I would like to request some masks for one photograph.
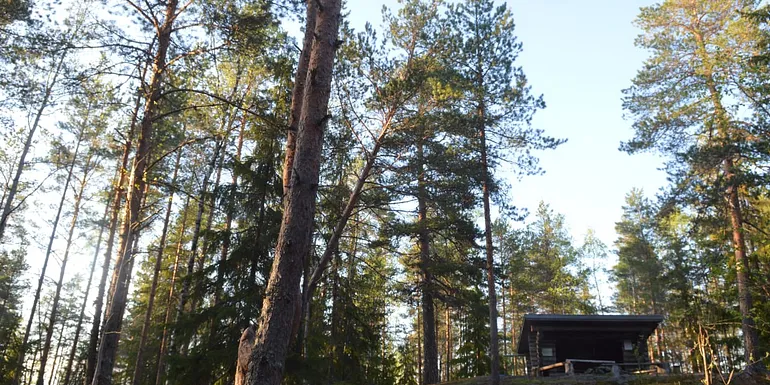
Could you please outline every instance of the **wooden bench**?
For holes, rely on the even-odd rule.
[[[638,369],[632,372],[634,374],[665,374],[669,373],[668,364],[663,362],[633,363],[616,363],[615,361],[607,360],[566,359],[564,362],[559,362],[538,368],[539,373],[544,373],[553,369],[563,367],[566,375],[571,376],[575,374],[574,363],[583,363],[596,364],[597,367],[602,366],[607,366],[611,367],[611,374],[616,378],[620,376],[621,372],[621,368],[627,367],[632,369],[635,367]],[[644,367],[651,367],[653,366],[656,368],[646,369],[641,369]]]

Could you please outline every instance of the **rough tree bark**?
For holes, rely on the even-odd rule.
[[[738,286],[739,308],[742,318],[741,326],[744,338],[745,361],[750,364],[761,358],[759,344],[759,339],[754,320],[750,313],[753,305],[751,292],[749,286],[750,279],[749,274],[749,268],[746,253],[742,214],[738,193],[738,189],[734,167],[734,162],[730,157],[724,160],[724,173],[728,183],[727,197],[729,206],[732,231],[732,238],[734,249],[737,286]]]
[[[249,360],[254,346],[255,338],[255,329],[254,325],[250,325],[247,329],[245,329],[240,338],[236,366],[236,371],[234,385],[246,385],[246,378],[248,371]]]
[[[301,50],[293,88],[290,110],[289,127],[288,127],[282,178],[284,199],[286,199],[290,189],[290,184],[295,155],[296,141],[296,137],[298,130],[301,117],[304,98],[305,84],[308,73],[308,69],[310,58],[310,54],[313,45],[317,11],[316,5],[314,0],[307,0],[306,5],[306,24],[304,33],[302,50]]]
[[[92,385],[110,385],[112,381],[112,372],[120,336],[128,292],[128,278],[131,272],[134,239],[138,236],[141,224],[140,211],[146,184],[145,173],[152,144],[153,124],[161,96],[161,82],[165,73],[167,51],[169,47],[178,3],[178,0],[169,0],[166,5],[164,22],[157,28],[157,50],[153,63],[153,68],[140,129],[138,146],[132,164],[132,171],[126,203],[123,231],[125,237],[119,250],[116,267],[121,277],[117,282],[110,305],[108,318],[106,318]]]
[[[295,77],[290,108],[289,127],[288,126],[282,175],[283,191],[282,200],[285,202],[290,191],[290,185],[295,154],[296,140],[304,99],[305,84],[308,74],[309,61],[314,39],[315,27],[317,15],[317,7],[314,0],[306,0],[306,22],[302,48]],[[302,300],[301,309],[294,317],[292,339],[298,332],[302,322],[301,317],[307,313],[303,307],[306,303]],[[304,332],[302,338],[297,344],[297,349],[304,352]],[[305,258],[302,263],[306,271],[310,261]]]
[[[299,288],[304,258],[310,252],[320,168],[323,134],[328,118],[327,112],[330,93],[335,51],[339,43],[337,39],[340,19],[341,0],[317,0],[318,6],[313,45],[310,55],[299,128],[297,133],[295,153],[291,177],[286,196],[283,217],[276,248],[274,261],[265,294],[256,337],[256,343],[250,359],[248,381],[249,385],[279,385],[282,379],[285,361],[291,337],[291,329],[286,326],[292,324],[296,313],[302,305]]]

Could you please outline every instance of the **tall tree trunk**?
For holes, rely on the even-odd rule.
[[[416,327],[417,331],[417,365],[418,381],[418,385],[423,385],[423,364],[422,333],[422,324],[421,309],[419,306],[417,309],[417,323]]]
[[[506,342],[507,340],[506,305],[505,275],[504,272],[501,281],[501,289],[500,293],[502,305],[502,311],[501,315],[502,321],[502,337],[503,353],[503,357],[508,357],[508,345]],[[503,370],[506,374],[510,375],[508,367],[505,358],[501,361]],[[511,347],[513,342],[511,341]]]
[[[745,359],[748,365],[760,359],[759,340],[754,320],[751,315],[752,305],[752,297],[749,285],[750,280],[748,259],[746,253],[742,214],[738,194],[738,189],[733,161],[730,157],[724,160],[724,173],[729,185],[727,193],[732,229],[732,239],[734,248],[737,286],[738,285],[739,307],[742,318],[741,326],[744,338]]]
[[[296,138],[303,109],[305,85],[308,74],[308,69],[312,47],[314,41],[315,25],[317,17],[317,6],[314,0],[306,0],[306,23],[303,41],[303,45],[300,55],[294,81],[290,110],[289,125],[286,142],[282,176],[283,192],[282,201],[286,200],[290,191],[292,171],[294,166],[294,161],[296,146]],[[297,348],[304,357],[306,353],[306,340],[309,316],[309,305],[304,299],[304,294],[308,285],[308,273],[310,261],[306,257],[303,261],[303,299],[300,314],[295,314],[294,323],[298,332],[301,328],[304,332],[297,342]]]
[[[54,329],[58,312],[59,301],[61,296],[61,290],[63,286],[65,273],[71,246],[79,215],[82,198],[87,182],[85,174],[76,193],[72,217],[67,238],[65,252],[62,259],[59,277],[57,283],[47,330],[44,344],[40,361],[40,369],[38,373],[37,385],[44,385],[44,373],[50,351]],[[81,129],[70,165],[69,170],[68,180],[72,179],[73,170],[79,153],[79,149],[82,141],[85,129]],[[64,197],[67,191],[62,196]]]
[[[141,372],[144,372],[144,366],[143,357],[148,334],[150,327],[160,272],[162,265],[163,257],[171,214],[173,207],[174,189],[176,188],[176,184],[181,158],[182,150],[180,149],[177,153],[173,174],[170,185],[171,189],[167,203],[165,215],[154,268],[152,281],[149,295],[147,308],[144,317],[141,335],[139,342],[132,381],[132,385],[139,385]]]
[[[82,136],[78,140],[76,148],[73,157],[68,166],[68,171],[67,178],[64,185],[56,215],[52,226],[52,230],[49,239],[43,265],[39,279],[38,284],[33,300],[32,307],[23,338],[17,364],[17,373],[16,371],[14,382],[18,384],[20,373],[25,369],[23,364],[25,347],[29,341],[29,336],[37,306],[39,302],[48,264],[52,250],[53,243],[55,239],[61,214],[72,178],[74,165],[76,161],[77,155]],[[60,290],[61,282],[57,286],[57,292]],[[55,310],[52,310],[52,315],[55,315]]]
[[[177,306],[175,319],[178,323],[185,313],[185,307],[189,298],[195,271],[195,264],[199,246],[201,232],[203,225],[203,216],[206,209],[206,195],[208,191],[210,177],[213,173],[219,157],[220,146],[224,145],[224,139],[217,139],[214,152],[206,169],[198,197],[197,213],[192,235],[191,247],[186,266],[186,274],[182,281],[182,287],[180,293],[180,298]],[[174,352],[180,343],[178,334],[174,333],[170,341],[169,351]],[[199,267],[202,271],[202,260]],[[206,255],[202,253],[201,259]]]
[[[215,284],[213,306],[217,306],[221,300],[225,271],[225,263],[227,260],[231,243],[231,237],[230,233],[232,228],[233,214],[234,208],[231,199],[225,210],[224,232],[225,236],[223,239],[217,269],[217,274]],[[240,162],[244,138],[246,118],[245,112],[241,119],[236,147],[236,153],[233,159],[234,163]],[[210,323],[208,342],[210,350],[216,345],[217,329],[219,325],[219,317],[215,314]],[[232,177],[231,186],[232,191],[237,191],[238,181],[237,174],[233,171],[231,177]],[[244,97],[250,94],[253,82],[249,81],[244,93]],[[228,137],[236,118],[234,115],[228,126]],[[219,184],[218,179],[223,167],[223,162],[220,162],[217,179],[217,185]],[[208,382],[213,384],[213,378],[207,378]],[[222,150],[222,161],[226,151]],[[212,199],[212,206],[213,208],[214,199]]]
[[[78,321],[76,327],[74,338],[65,369],[64,378],[62,382],[63,385],[69,385],[72,374],[72,369],[82,327],[85,316],[85,309],[87,305],[89,295],[93,277],[95,271],[103,236],[105,226],[104,224],[109,214],[110,202],[107,202],[102,219],[99,223],[99,231],[96,243],[96,246],[86,287],[82,304],[80,309]]]
[[[734,249],[739,305],[742,321],[742,328],[744,340],[745,358],[748,365],[760,358],[759,341],[754,319],[751,314],[753,302],[749,285],[750,281],[749,262],[746,253],[746,244],[744,236],[743,220],[739,195],[740,181],[736,174],[736,168],[733,154],[727,154],[723,162],[723,171],[727,186],[726,196],[731,224],[732,236],[732,241]],[[722,103],[722,96],[716,84],[712,68],[708,65],[705,69],[706,83],[715,112],[715,118],[718,135],[722,145],[730,142],[730,123],[728,114]],[[705,63],[708,59],[708,51],[702,33],[695,31],[694,36],[698,45],[698,51]]]
[[[421,284],[422,327],[423,333],[423,385],[429,385],[439,383],[438,350],[436,335],[436,328],[435,309],[432,288],[432,276],[429,269],[430,263],[430,242],[429,229],[427,225],[427,188],[423,168],[424,162],[423,143],[419,143],[417,148],[418,166],[419,164],[418,185],[418,243],[420,256]]]
[[[451,372],[452,348],[452,332],[451,311],[449,307],[447,307],[445,313],[445,319],[446,343],[445,368],[446,372],[444,380],[447,382],[451,380]]]
[[[318,10],[312,47],[303,97],[303,103],[290,182],[286,196],[283,217],[271,272],[266,291],[256,337],[256,344],[250,360],[248,384],[253,385],[279,385],[282,379],[285,361],[292,332],[287,326],[294,322],[295,313],[301,309],[301,295],[299,289],[304,259],[310,252],[322,150],[323,133],[329,117],[327,113],[330,94],[335,52],[338,45],[337,37],[340,19],[341,0],[318,0]]]
[[[117,168],[117,174],[113,187],[114,197],[111,204],[109,228],[102,271],[94,306],[94,311],[87,354],[84,385],[90,385],[93,379],[98,355],[98,346],[100,338],[100,330],[107,280],[111,263],[115,237],[120,220],[121,207],[125,196],[124,186],[126,181],[128,162],[133,145],[133,139],[142,99],[141,95],[137,95],[129,129],[123,148],[123,152]],[[143,79],[147,68],[145,65],[145,70],[142,75]]]
[[[487,152],[486,107],[483,99],[485,95],[480,95],[477,110],[478,133],[480,137],[480,148],[482,168],[482,196],[484,211],[484,226],[486,261],[489,310],[490,342],[489,348],[491,365],[490,370],[490,383],[493,385],[499,385],[500,381],[499,376],[499,354],[497,320],[497,306],[495,285],[494,258],[494,249],[492,237],[491,218],[490,190],[491,176]],[[478,72],[483,66],[479,63],[477,70],[479,84],[477,86],[483,90],[483,79],[482,72]]]
[[[332,295],[331,324],[329,325],[331,329],[330,334],[330,343],[332,350],[329,362],[328,375],[328,381],[332,384],[337,382],[342,379],[337,377],[340,375],[335,371],[335,366],[341,362],[343,351],[342,340],[340,328],[341,319],[340,316],[342,305],[340,296],[340,276],[339,272],[342,262],[338,249],[335,254],[332,278]]]
[[[132,264],[134,239],[138,236],[141,224],[140,212],[143,199],[145,186],[147,182],[145,173],[152,144],[153,124],[161,96],[161,82],[166,69],[166,58],[177,10],[178,0],[169,0],[166,5],[164,22],[157,30],[158,49],[153,62],[153,71],[148,88],[148,95],[144,109],[136,154],[132,163],[132,170],[126,202],[125,216],[123,232],[126,236],[121,245],[116,263],[116,268],[121,276],[113,293],[108,316],[105,321],[96,368],[92,385],[111,385],[113,368],[119,340],[128,292],[127,282],[131,273],[129,268]]]
[[[172,275],[169,287],[170,287],[166,307],[163,324],[160,347],[156,357],[157,367],[155,385],[161,385],[163,382],[163,376],[165,369],[165,359],[167,354],[168,344],[168,327],[171,317],[172,306],[180,256],[182,251],[183,240],[186,232],[187,215],[189,210],[190,197],[188,194],[183,210],[180,232],[178,238],[174,263],[172,270]]]
[[[33,354],[31,363],[30,368],[34,368],[37,362],[37,357],[41,347],[39,343],[35,345],[35,350]],[[25,381],[25,385],[31,385],[34,375],[34,371],[30,369],[29,374]],[[43,339],[42,332],[42,320],[39,319],[37,325],[38,323],[38,339],[39,341]]]
[[[334,246],[333,256],[332,291],[331,309],[330,342],[332,350],[329,365],[329,372],[328,377],[329,383],[335,383],[344,379],[342,373],[338,373],[336,368],[342,361],[342,357],[344,353],[344,342],[342,337],[343,329],[341,314],[347,303],[342,299],[340,270],[342,269],[342,259],[338,241]],[[344,160],[339,157],[336,161],[334,178],[337,182],[337,188],[344,188]],[[353,261],[349,260],[348,278],[350,283],[352,269],[350,269]],[[339,212],[343,209],[341,206],[342,202],[338,202],[341,204],[334,208],[334,212]],[[348,331],[347,325],[348,319],[343,331]]]
[[[64,332],[66,328],[66,320],[63,320],[60,330],[60,332],[57,340],[56,349],[53,356],[53,361],[51,367],[51,373],[49,374],[48,385],[52,385],[55,376],[57,371],[57,363],[59,362],[60,354]],[[44,372],[43,371],[42,366],[40,373]]]

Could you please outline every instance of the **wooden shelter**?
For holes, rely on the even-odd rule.
[[[659,315],[576,315],[526,314],[524,318],[517,350],[518,354],[526,356],[527,362],[527,371],[536,375],[555,367],[564,367],[566,373],[583,372],[589,368],[600,366],[611,367],[613,371],[632,365],[641,368],[644,363],[649,368],[650,360],[648,355],[647,340],[664,318]]]

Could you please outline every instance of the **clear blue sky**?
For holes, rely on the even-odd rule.
[[[651,0],[593,0],[589,1],[547,0],[513,0],[508,3],[514,14],[518,36],[525,46],[520,61],[535,91],[544,94],[547,106],[535,119],[534,124],[555,136],[568,138],[568,142],[556,150],[542,154],[542,165],[546,171],[545,176],[529,177],[514,185],[513,197],[521,206],[535,208],[540,199],[550,204],[554,210],[564,214],[575,238],[581,239],[589,227],[595,229],[599,237],[610,246],[615,239],[614,224],[620,217],[625,195],[632,187],[642,187],[647,194],[653,194],[666,184],[665,173],[659,170],[664,160],[652,154],[631,155],[618,151],[619,143],[632,137],[631,122],[623,119],[620,91],[627,87],[647,56],[646,52],[634,46],[633,41],[640,32],[633,24],[640,7],[653,4]]]
[[[508,0],[508,6],[513,12],[517,35],[524,47],[518,63],[523,67],[535,94],[543,94],[548,107],[536,115],[534,125],[552,136],[567,138],[568,142],[556,150],[540,153],[541,164],[546,171],[546,175],[525,177],[521,182],[512,180],[513,189],[510,195],[514,204],[533,212],[541,200],[549,204],[557,212],[565,215],[573,237],[580,243],[588,228],[593,228],[607,245],[611,246],[615,239],[614,224],[620,217],[625,195],[633,187],[642,187],[649,196],[666,184],[665,173],[659,170],[663,163],[662,159],[652,154],[630,155],[618,151],[619,143],[632,137],[631,122],[624,120],[621,102],[621,90],[627,87],[647,56],[646,52],[634,46],[634,40],[640,32],[633,24],[640,7],[655,4],[653,0]],[[384,3],[391,8],[399,7],[395,0],[349,0],[347,7],[351,25],[359,31],[366,21],[380,26],[380,9]]]

